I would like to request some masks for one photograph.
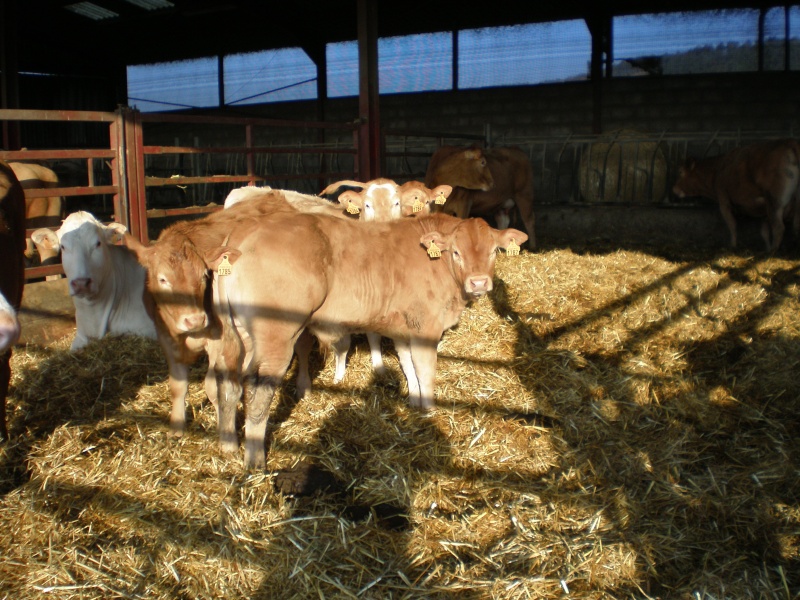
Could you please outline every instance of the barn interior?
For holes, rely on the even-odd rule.
[[[363,339],[353,347],[344,384],[333,384],[332,361],[315,355],[313,397],[294,403],[291,370],[270,414],[267,471],[243,473],[240,455],[225,455],[216,446],[216,411],[204,396],[202,360],[192,368],[187,432],[180,440],[170,437],[167,368],[158,343],[135,337],[106,337],[77,355],[69,351],[75,312],[60,264],[29,266],[21,316],[23,337],[14,351],[9,413],[11,439],[0,452],[0,590],[18,598],[455,598],[691,599],[800,598],[800,380],[800,261],[796,239],[774,254],[764,253],[757,220],[740,219],[740,248],[732,251],[717,206],[701,198],[677,199],[670,189],[683,158],[716,154],[755,140],[795,137],[800,126],[800,57],[788,18],[799,6],[733,1],[500,2],[475,6],[460,2],[188,0],[0,0],[0,159],[49,163],[63,181],[57,191],[27,189],[30,199],[60,193],[67,212],[82,209],[124,224],[141,240],[154,239],[164,224],[217,211],[228,189],[252,183],[315,193],[330,181],[387,176],[399,181],[423,178],[429,157],[439,144],[522,147],[534,168],[538,246],[515,257],[498,254],[495,291],[471,307],[440,344],[434,416],[420,416],[406,404],[404,382],[389,340],[383,340],[389,376],[375,378]],[[571,81],[379,94],[379,39],[451,31],[454,80],[458,82],[458,32],[583,19],[592,37],[584,77]],[[219,105],[145,112],[130,104],[127,67],[284,48],[301,48],[316,66],[316,99],[228,105],[221,90]],[[631,57],[624,75],[614,51],[616,16],[739,9],[757,11],[756,31],[770,10],[787,15],[784,42],[777,42],[778,67],[769,66],[768,35],[757,32],[750,68],[738,71],[669,74],[647,53]],[[328,97],[326,45],[357,41],[359,69],[357,94]]]

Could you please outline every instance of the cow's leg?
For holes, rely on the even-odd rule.
[[[771,243],[768,243],[767,248],[768,252],[774,252],[778,250],[782,241],[785,230],[785,226],[783,218],[783,207],[780,206],[775,208],[770,208],[768,215],[769,223],[769,227],[771,235]]]
[[[419,384],[420,389],[418,406],[423,409],[427,410],[434,406],[435,389],[435,375],[437,360],[437,345],[438,339],[418,338],[412,338],[410,342],[411,356]]]
[[[8,433],[6,419],[6,401],[11,374],[10,367],[11,349],[5,352],[0,355],[0,441],[8,440]]]
[[[179,362],[173,358],[168,358],[170,395],[172,400],[172,406],[170,418],[170,434],[174,436],[182,436],[185,429],[186,419],[186,409],[185,404],[188,391],[188,375],[189,369],[188,365]]]
[[[373,370],[377,375],[382,376],[386,374],[386,369],[382,358],[381,349],[381,338],[380,334],[369,332],[366,335],[371,351],[371,358]]]
[[[737,248],[737,228],[735,219],[732,210],[729,198],[725,194],[720,194],[719,199],[719,206],[722,217],[728,228],[730,233],[730,243],[732,248]]]
[[[411,356],[410,344],[407,340],[393,339],[398,356],[399,362],[407,381],[409,394],[409,404],[413,406],[419,406],[420,402],[420,388],[418,380]]]
[[[269,338],[259,338],[265,342],[263,345],[256,344],[261,361],[256,366],[254,375],[248,379],[245,408],[245,450],[244,465],[246,469],[264,468],[265,464],[265,440],[270,406],[276,390],[287,370],[293,355],[294,347],[299,331],[287,341],[277,327],[269,329]]]
[[[309,368],[309,357],[313,347],[314,339],[312,335],[306,330],[302,331],[295,345],[295,353],[298,359],[297,375],[296,380],[296,392],[295,397],[299,400],[308,396],[311,390],[311,384]]]
[[[346,335],[341,338],[332,342],[330,345],[334,351],[335,363],[335,372],[333,382],[337,384],[343,381],[344,375],[345,375],[347,355],[351,345],[351,335]]]

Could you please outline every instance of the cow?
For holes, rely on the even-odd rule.
[[[160,310],[192,295],[198,304],[198,286],[206,279],[205,270],[187,267],[191,262],[211,270],[223,253],[231,266],[220,279],[220,308],[231,312],[223,320],[238,323],[251,339],[252,353],[246,367],[245,467],[257,468],[265,465],[264,439],[270,402],[306,329],[326,345],[335,345],[349,334],[368,330],[393,338],[408,385],[410,404],[425,410],[433,407],[437,344],[445,331],[456,324],[468,303],[491,292],[496,248],[513,248],[527,241],[527,234],[510,228],[499,232],[481,219],[460,219],[441,214],[382,223],[363,223],[290,209],[264,213],[242,227],[231,222],[208,226],[202,239],[214,238],[223,242],[217,249],[197,248],[187,236],[160,239],[145,252],[148,265],[162,265],[171,248],[180,247],[187,252],[176,265],[190,275],[178,287],[176,278],[163,285],[150,276],[148,286],[160,286],[154,299]],[[235,413],[220,406],[232,399],[219,395],[220,430],[232,431],[234,424],[222,422]]]
[[[6,419],[6,401],[11,375],[10,362],[13,344],[19,339],[20,327],[17,315],[21,303],[24,286],[24,254],[26,245],[25,204],[24,192],[12,168],[5,162],[0,159],[0,255],[4,264],[0,272],[0,439],[4,440],[8,438]]]
[[[33,265],[34,247],[38,253],[42,265],[50,264],[56,261],[57,253],[53,246],[54,239],[48,235],[47,228],[58,227],[63,219],[63,199],[59,196],[26,199],[26,225],[28,229],[40,228],[39,235],[26,239],[26,250],[25,255],[28,265]],[[23,189],[32,189],[55,188],[59,187],[59,180],[57,174],[47,167],[34,163],[9,162],[9,165],[14,172]]]
[[[256,225],[258,217],[273,210],[290,210],[295,213],[282,192],[265,188],[252,188],[259,193],[236,194],[243,200],[230,203],[227,208],[196,220],[176,222],[163,230],[154,244],[146,246],[126,233],[123,242],[134,254],[146,271],[146,286],[158,340],[168,364],[171,402],[170,435],[178,437],[184,433],[186,421],[185,406],[188,389],[189,368],[205,351],[209,363],[204,384],[207,397],[217,411],[219,424],[230,423],[225,411],[234,411],[241,394],[240,373],[246,369],[252,349],[248,335],[221,309],[213,309],[225,303],[225,298],[219,296],[221,286],[215,271],[237,251],[225,243],[234,230],[243,231]],[[223,451],[234,451],[238,446],[235,428],[219,427],[219,443]],[[304,396],[310,383],[299,376],[297,384],[298,395]],[[302,366],[302,373],[308,373],[307,363]],[[300,357],[307,360],[307,351]]]
[[[785,230],[785,221],[793,211],[793,231],[796,236],[800,235],[800,209],[798,195],[798,185],[800,181],[800,144],[794,139],[781,139],[742,146],[721,155],[700,159],[690,158],[680,167],[678,177],[673,187],[674,194],[680,198],[699,196],[716,201],[730,234],[730,245],[735,249],[737,245],[737,226],[733,211],[737,209],[749,216],[762,218],[761,234],[768,252],[774,252],[781,244]]]
[[[118,244],[127,228],[117,222],[106,225],[99,221],[90,212],[78,211],[69,215],[55,233],[62,258],[62,264],[75,310],[76,333],[70,347],[71,351],[80,350],[92,340],[109,335],[133,334],[156,340],[155,326],[145,303],[145,271],[128,249]]]
[[[453,188],[446,205],[435,208],[440,212],[447,212],[461,218],[475,216],[493,220],[501,230],[510,224],[510,210],[516,206],[528,236],[528,245],[532,250],[535,246],[535,227],[533,173],[527,154],[517,147],[502,147],[487,149],[472,147],[442,146],[435,151],[430,160],[425,174],[425,185],[432,189],[441,184],[450,184]]]
[[[343,180],[329,185],[317,196],[310,196],[287,190],[278,190],[294,208],[302,212],[321,212],[345,218],[357,218],[362,222],[376,221],[383,222],[409,216],[429,214],[434,202],[444,203],[452,190],[452,186],[442,185],[432,190],[419,181],[409,181],[399,186],[392,180],[381,178],[364,183],[351,180]],[[273,193],[272,188],[247,186],[232,190],[226,198],[224,205],[227,209],[244,200],[262,198]],[[351,346],[349,335],[335,347],[334,383],[338,384],[343,380],[346,367],[346,358]],[[373,370],[379,376],[383,376],[386,371],[382,357],[380,335],[370,332],[365,332],[370,347]],[[299,376],[304,381],[310,381],[308,374],[303,372],[301,366]],[[336,196],[335,203],[324,200],[325,196]],[[309,386],[300,386],[300,390],[306,393]],[[345,207],[341,211],[332,207]],[[301,347],[306,348],[302,340]],[[340,191],[343,187],[348,189]]]

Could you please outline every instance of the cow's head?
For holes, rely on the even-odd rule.
[[[494,187],[494,179],[490,170],[487,158],[483,150],[479,148],[471,148],[452,153],[443,160],[439,167],[435,181],[444,182],[453,186],[474,190],[489,191]]]
[[[432,205],[437,204],[443,204],[449,196],[453,188],[449,185],[441,185],[437,186],[433,189],[428,188],[424,183],[417,181],[408,181],[400,186],[399,190],[400,202],[402,216],[423,216],[432,213]]]
[[[147,271],[147,288],[152,298],[159,322],[174,339],[186,333],[197,333],[207,328],[211,322],[209,314],[210,306],[209,285],[211,269],[217,267],[225,255],[232,264],[240,254],[238,250],[226,247],[219,247],[204,256],[186,236],[167,228],[153,245],[145,246],[131,236],[125,236],[125,244],[136,254],[137,258]]]
[[[362,221],[371,221],[382,222],[394,220],[402,216],[399,191],[399,186],[392,180],[380,178],[365,183],[363,189],[359,192],[352,190],[346,190],[339,195],[338,200],[347,211],[358,216]]]
[[[682,198],[701,195],[700,179],[697,174],[696,170],[697,162],[695,159],[689,158],[679,167],[678,176],[673,187],[673,192],[678,198]]]
[[[455,228],[449,233],[434,231],[423,234],[420,241],[429,252],[434,245],[442,254],[442,258],[449,260],[451,272],[460,285],[464,298],[468,300],[482,297],[493,289],[492,279],[494,271],[497,248],[507,249],[519,246],[529,239],[527,233],[514,229],[497,230],[491,227],[481,218],[470,218],[459,222]]]
[[[73,297],[92,299],[100,293],[113,267],[109,246],[118,242],[127,229],[117,222],[106,225],[99,221],[89,212],[79,211],[69,215],[63,222],[61,227],[55,232],[58,244],[54,251],[60,250],[62,257],[62,266],[69,283],[69,292]]]

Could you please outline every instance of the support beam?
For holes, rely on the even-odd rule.
[[[12,0],[0,0],[0,108],[7,109],[20,109],[19,102],[18,46],[16,1]],[[2,147],[9,150],[16,150],[21,148],[20,124],[16,121],[2,121]]]
[[[358,0],[358,37],[359,59],[359,121],[358,144],[358,176],[362,182],[379,177],[381,157],[379,103],[378,68],[377,0]]]

